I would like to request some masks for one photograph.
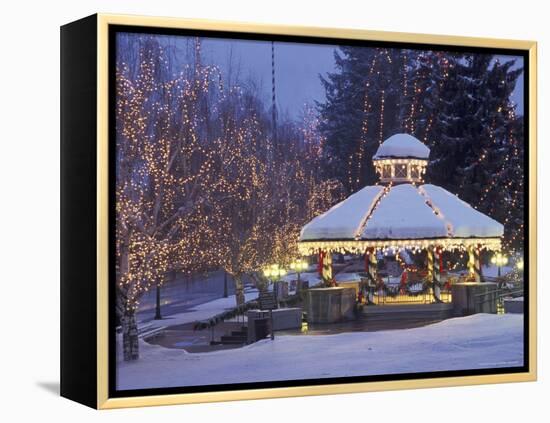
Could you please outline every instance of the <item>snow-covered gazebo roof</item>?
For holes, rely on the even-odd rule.
[[[427,184],[415,184],[421,181],[424,165],[417,160],[428,161],[429,149],[414,137],[406,134],[399,134],[391,137],[380,146],[373,160],[388,159],[394,160],[388,165],[386,179],[383,174],[387,169],[377,168],[386,184],[365,187],[334,206],[326,212],[316,217],[302,228],[300,239],[300,249],[303,254],[308,254],[322,250],[363,252],[368,248],[404,248],[423,249],[433,245],[445,248],[461,248],[475,245],[494,250],[500,249],[500,238],[503,234],[503,225],[475,209],[455,195],[438,186]]]
[[[412,158],[428,160],[429,156],[430,150],[427,146],[414,137],[408,134],[395,134],[382,143],[373,157],[374,160],[386,158]]]

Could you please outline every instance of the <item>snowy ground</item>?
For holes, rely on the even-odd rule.
[[[238,349],[204,353],[188,354],[184,350],[168,349],[140,341],[141,357],[138,361],[129,363],[118,360],[117,371],[117,384],[119,389],[129,389],[202,385],[368,375],[523,366],[523,315],[478,315],[452,319],[420,328],[389,331],[344,333],[336,335],[310,336],[278,336],[274,341],[266,340]]]
[[[145,332],[164,327],[179,325],[208,319],[226,310],[236,307],[236,300],[235,295],[230,295],[226,298],[221,298],[203,303],[195,306],[190,309],[183,312],[169,315],[160,320],[151,320],[148,315],[146,319],[138,321],[138,327]],[[321,282],[321,280],[316,272],[301,273],[301,279],[309,281],[311,287]],[[245,287],[245,301],[247,302],[258,298],[258,289],[251,287]],[[296,278],[295,273],[290,273],[282,279],[288,281]],[[274,285],[270,285],[267,290],[272,290]]]

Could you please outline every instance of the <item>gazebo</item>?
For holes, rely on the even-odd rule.
[[[324,213],[316,217],[302,228],[299,243],[300,253],[304,255],[318,254],[323,280],[332,280],[332,253],[365,254],[365,270],[371,281],[376,281],[377,269],[377,252],[398,252],[403,249],[415,252],[425,251],[427,255],[428,279],[433,282],[433,293],[436,301],[440,300],[441,277],[440,258],[444,250],[462,250],[468,252],[468,269],[471,279],[478,282],[482,281],[480,257],[483,250],[500,250],[503,225],[479,211],[441,187],[424,183],[423,179],[428,165],[430,149],[416,138],[407,134],[395,134],[382,143],[373,157],[373,164],[380,178],[379,184],[364,187]]]

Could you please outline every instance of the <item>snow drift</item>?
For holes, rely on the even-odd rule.
[[[421,328],[374,332],[357,332],[332,335],[316,335],[278,336],[274,341],[266,340],[238,349],[204,353],[190,354],[178,349],[168,349],[141,341],[140,348],[141,358],[134,362],[123,362],[119,356],[117,367],[117,389],[131,389],[186,386],[306,379],[370,375],[378,375],[523,366],[523,316],[514,314],[500,315],[478,314],[473,316],[451,319]]]

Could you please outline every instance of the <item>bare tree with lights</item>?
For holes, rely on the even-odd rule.
[[[283,119],[279,121],[277,151],[272,144],[268,110],[258,97],[253,84],[239,85],[238,80],[226,88],[219,68],[202,62],[200,39],[192,42],[185,61],[175,60],[174,52],[154,37],[133,37],[120,41],[116,83],[117,100],[116,111],[116,223],[117,316],[122,326],[123,355],[126,361],[139,358],[136,315],[140,298],[145,292],[163,285],[168,272],[174,271],[185,274],[217,268],[226,270],[235,280],[237,306],[244,303],[244,278],[256,278],[264,266],[271,263],[289,264],[298,255],[297,242],[300,228],[309,219],[339,200],[338,182],[321,180],[319,171],[323,142],[317,130],[318,123],[312,116],[302,127]]]

